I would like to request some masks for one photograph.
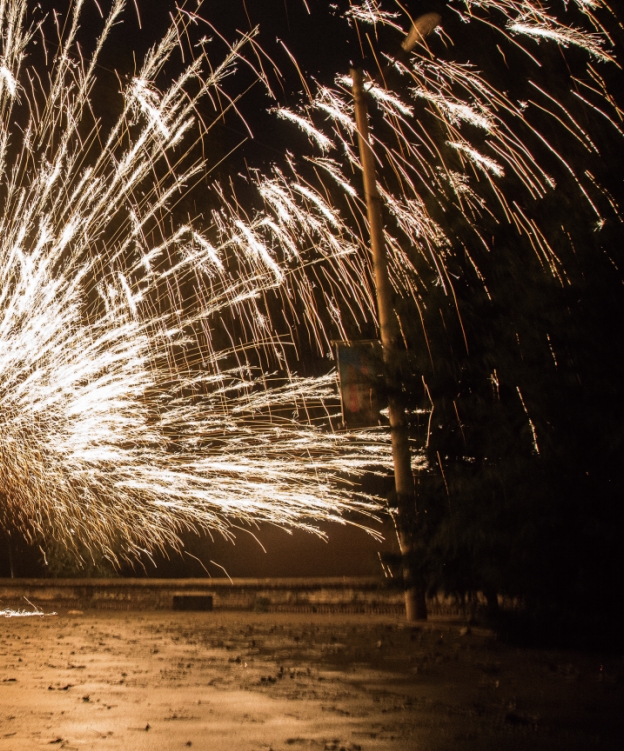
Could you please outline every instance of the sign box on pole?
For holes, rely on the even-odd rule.
[[[362,340],[351,342],[343,341],[335,343],[336,347],[343,421],[346,428],[355,428],[378,427],[380,418],[380,410],[388,405],[385,396],[383,362],[381,343],[377,340]]]

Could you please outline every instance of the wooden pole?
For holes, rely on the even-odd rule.
[[[14,565],[13,561],[12,542],[10,532],[8,534],[8,550],[9,558],[10,574],[10,578],[13,579],[14,577]]]
[[[396,528],[403,563],[406,615],[408,621],[427,620],[427,610],[422,575],[412,553],[412,541],[416,511],[415,503],[414,482],[411,466],[405,411],[400,399],[400,379],[397,372],[396,343],[398,328],[393,302],[393,294],[388,272],[380,198],[377,186],[374,154],[370,145],[368,126],[368,109],[361,70],[351,69],[360,156],[362,165],[373,261],[380,331],[389,401],[389,412],[397,504]]]

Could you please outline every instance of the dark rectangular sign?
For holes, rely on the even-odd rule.
[[[380,410],[387,406],[384,385],[382,348],[379,340],[364,340],[351,342],[337,342],[336,346],[343,420],[345,427],[354,428],[377,427],[380,419]]]

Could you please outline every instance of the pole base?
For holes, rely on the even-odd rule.
[[[427,608],[424,589],[418,588],[411,588],[405,591],[405,601],[406,619],[408,622],[427,621]]]

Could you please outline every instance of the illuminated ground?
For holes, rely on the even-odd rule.
[[[462,633],[460,625],[434,621],[422,630],[407,629],[396,617],[241,613],[95,613],[71,616],[0,620],[0,751],[15,751],[43,747],[169,751],[189,747],[214,751],[326,751],[362,751],[526,749],[620,749],[624,747],[624,664],[621,658],[560,652],[519,650],[499,644],[484,632]]]

